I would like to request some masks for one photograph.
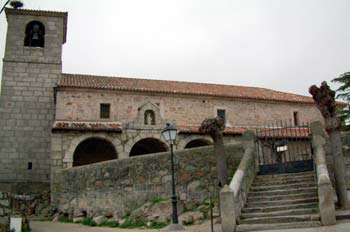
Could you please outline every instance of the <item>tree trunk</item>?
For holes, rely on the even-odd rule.
[[[214,142],[214,151],[216,158],[216,166],[217,172],[218,186],[221,188],[225,186],[225,184],[228,184],[228,177],[227,170],[226,157],[224,147],[222,131],[224,130],[225,126],[225,121],[223,118],[217,117],[216,118],[206,119],[203,121],[199,129],[200,132],[206,134],[210,135]]]
[[[329,136],[332,154],[334,166],[334,173],[335,177],[337,198],[338,198],[338,203],[339,207],[346,209],[349,209],[349,203],[347,193],[347,188],[345,176],[346,176],[346,172],[344,163],[344,158],[342,152],[342,146],[341,135],[339,131],[334,131],[329,133]]]
[[[213,136],[214,144],[214,150],[216,158],[217,166],[218,184],[220,188],[224,187],[226,183],[227,184],[228,184],[228,180],[227,165],[225,152],[224,148],[223,137],[221,134],[221,132],[219,132],[214,138]]]
[[[309,88],[309,91],[317,105],[317,106],[325,120],[326,130],[329,136],[330,143],[333,160],[335,179],[336,191],[338,199],[338,204],[340,208],[349,209],[349,203],[347,193],[346,183],[345,176],[346,176],[345,165],[342,149],[341,133],[340,131],[341,125],[340,121],[337,117],[336,112],[335,92],[330,89],[326,82],[322,82],[320,88],[314,85]]]

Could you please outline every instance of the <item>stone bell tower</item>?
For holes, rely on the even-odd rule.
[[[62,72],[62,44],[66,42],[67,13],[36,10],[14,9],[7,8],[5,12],[8,24],[5,54],[3,61],[3,69],[0,102],[0,189],[8,183],[49,182],[50,172],[50,147],[51,127],[53,123],[55,110],[54,93],[54,88]]]

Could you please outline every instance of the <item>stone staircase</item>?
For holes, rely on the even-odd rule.
[[[308,172],[289,174],[265,175],[257,175],[249,191],[247,201],[240,216],[236,230],[240,232],[249,231],[275,229],[300,228],[313,227],[320,226],[320,217],[318,211],[318,199],[317,188],[315,182],[315,173],[313,171]]]

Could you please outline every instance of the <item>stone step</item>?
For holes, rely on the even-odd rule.
[[[318,221],[311,221],[309,222],[287,223],[283,223],[265,224],[248,224],[238,225],[236,228],[236,232],[242,232],[255,231],[268,230],[287,229],[301,228],[320,227],[321,225],[322,224]]]
[[[315,176],[316,175],[312,172],[313,173],[299,174],[295,174],[289,175],[291,174],[285,175],[287,174],[269,175],[260,175],[256,176],[256,181],[262,181],[279,180],[291,180],[303,178],[307,178],[307,177],[311,178]]]
[[[285,185],[298,183],[309,182],[315,182],[315,178],[313,177],[304,177],[302,178],[293,179],[285,180],[266,180],[268,181],[262,180],[255,180],[252,185],[252,187],[262,186],[279,185]]]
[[[292,200],[296,200],[312,198],[318,198],[318,194],[314,192],[302,193],[286,195],[282,195],[264,196],[265,195],[259,196],[250,196],[247,200],[247,202],[251,202],[270,201],[275,201]]]
[[[318,207],[318,203],[304,203],[302,204],[294,204],[278,206],[264,207],[245,207],[242,209],[242,213],[253,213],[270,212],[282,211],[286,210],[299,209],[316,208]]]
[[[257,175],[256,178],[281,178],[293,176],[292,177],[300,176],[315,175],[315,172],[313,171],[308,171],[306,172],[290,173],[278,174],[262,175]]]
[[[289,190],[291,189],[283,190],[284,189],[280,190],[268,191],[250,192],[248,194],[248,199],[249,197],[260,196],[267,196],[282,195],[286,195],[302,193],[317,193],[317,188],[315,187],[310,187],[308,188],[303,188],[295,189]]]
[[[294,215],[280,216],[264,217],[260,217],[244,219],[239,221],[239,224],[260,224],[279,223],[284,223],[297,222],[314,221],[318,221],[320,220],[320,216],[317,214],[308,214],[306,215]]]
[[[308,208],[306,209],[295,209],[282,211],[259,213],[245,213],[241,214],[240,219],[240,220],[245,219],[251,218],[268,217],[281,216],[294,215],[313,214],[318,213],[318,209],[316,208]]]
[[[312,182],[304,182],[289,184],[275,185],[265,186],[267,185],[253,186],[250,189],[251,192],[264,191],[270,191],[283,189],[283,190],[300,188],[315,187],[316,187],[316,185],[314,181]]]
[[[245,204],[245,207],[250,208],[256,207],[273,206],[277,206],[290,205],[297,204],[312,203],[316,203],[318,202],[318,198],[316,197],[312,198],[298,199],[289,200],[273,201],[262,201],[250,202],[250,201]]]

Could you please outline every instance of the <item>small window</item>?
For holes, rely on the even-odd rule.
[[[295,126],[298,126],[299,124],[299,113],[296,111],[294,111],[293,114],[293,121]]]
[[[218,109],[217,112],[217,116],[223,118],[225,121],[226,119],[226,117],[225,110],[221,109]]]
[[[100,118],[102,119],[106,119],[110,118],[110,104],[100,104]]]
[[[28,23],[26,27],[25,34],[26,34],[24,42],[24,46],[31,47],[44,47],[45,39],[44,37],[45,33],[45,28],[43,24],[41,22],[37,21],[32,21]]]
[[[144,124],[147,125],[155,125],[155,115],[153,110],[146,110],[144,114]]]

